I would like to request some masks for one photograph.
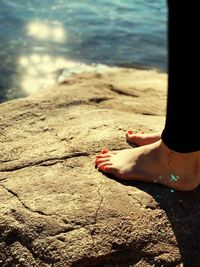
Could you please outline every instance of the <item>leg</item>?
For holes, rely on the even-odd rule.
[[[180,35],[178,30],[182,24],[179,22],[183,20],[184,14],[180,15],[177,8],[178,4],[172,0],[172,6],[170,1],[169,16],[169,73],[169,83],[166,126],[162,135],[163,141],[160,140],[152,144],[133,149],[129,149],[101,154],[97,156],[96,163],[99,169],[112,174],[116,177],[122,179],[155,182],[174,188],[178,190],[186,191],[195,189],[200,184],[200,160],[199,141],[196,137],[194,142],[190,142],[191,138],[186,138],[188,142],[184,145],[182,141],[180,143],[180,136],[182,133],[183,126],[180,120],[177,122],[184,114],[193,129],[197,130],[196,124],[198,115],[197,110],[198,104],[191,112],[190,116],[186,114],[184,105],[181,96],[184,95],[184,99],[186,99],[187,86],[193,77],[179,75],[179,69],[183,70],[182,63],[184,62],[179,62],[179,40],[182,36]],[[178,93],[171,93],[178,89]],[[194,120],[194,123],[192,123],[191,115]],[[181,84],[184,77],[184,85]],[[193,101],[192,96],[188,100]],[[173,51],[177,54],[174,57]],[[195,90],[195,86],[190,90]],[[183,92],[180,90],[183,86]],[[193,102],[190,105],[197,104]],[[180,43],[183,44],[183,39]],[[183,72],[183,75],[187,74]],[[172,133],[175,133],[174,137]]]
[[[165,129],[162,134],[162,141],[171,149],[178,152],[191,152],[200,150],[199,104],[199,94],[197,86],[199,83],[199,74],[197,74],[197,68],[191,68],[194,64],[194,59],[199,52],[199,42],[196,37],[195,33],[195,26],[197,28],[198,23],[195,11],[195,7],[198,11],[197,5],[191,5],[181,2],[181,4],[177,1],[169,0],[169,14],[168,47],[169,59],[168,66],[169,64],[168,77],[168,94],[167,113]],[[187,14],[192,14],[190,20],[186,20]]]
[[[195,117],[199,116],[199,94],[197,86],[199,83],[199,77],[198,68],[193,67],[195,58],[197,57],[199,49],[199,42],[194,34],[196,26],[196,32],[197,30],[198,20],[197,9],[198,11],[197,5],[189,5],[187,3],[169,0],[168,2],[169,10],[169,27],[168,34],[169,50],[168,48],[169,60],[168,98],[167,109],[167,115],[165,128],[162,134],[162,141],[170,148],[178,152],[191,152],[200,150],[200,130],[198,118],[195,121]],[[156,133],[151,135],[131,134],[127,133],[126,137],[128,141],[140,146],[141,145],[146,145],[155,142],[161,138],[161,133]],[[185,18],[191,13],[192,16],[189,20]]]

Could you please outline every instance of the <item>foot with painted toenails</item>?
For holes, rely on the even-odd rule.
[[[200,152],[184,153],[179,153],[171,150],[165,145],[161,139],[157,141],[153,138],[158,138],[158,134],[156,135],[145,138],[142,133],[137,135],[136,139],[137,139],[139,147],[135,148],[113,151],[104,150],[98,155],[96,157],[95,163],[98,170],[112,175],[117,178],[124,180],[135,180],[161,184],[174,189],[182,191],[191,191],[198,187],[200,180]],[[134,133],[126,133],[131,135],[133,141],[135,137]]]

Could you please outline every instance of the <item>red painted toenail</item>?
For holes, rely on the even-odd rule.
[[[105,154],[109,151],[105,149],[100,152],[103,154]]]
[[[100,169],[104,171],[107,171],[108,169],[108,167],[104,166],[103,165]]]
[[[135,133],[131,130],[130,130],[126,133],[131,134]]]

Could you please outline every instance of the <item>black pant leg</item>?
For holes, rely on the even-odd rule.
[[[199,55],[200,51],[199,40],[199,22],[200,16],[198,13],[198,4],[193,2],[173,0],[168,0],[168,6],[169,10],[168,13],[168,98],[167,105],[166,124],[162,136],[163,141],[171,150],[182,153],[200,151],[200,99],[199,95],[200,87],[200,82]]]

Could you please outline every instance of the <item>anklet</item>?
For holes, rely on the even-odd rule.
[[[170,182],[176,182],[181,178],[179,176],[172,174],[170,176]],[[172,159],[171,160],[173,152],[171,150],[169,153],[168,166],[171,173],[173,173],[170,166]]]
[[[172,159],[171,160],[173,152],[171,150],[169,153],[168,163],[168,167],[170,171],[170,173],[171,173],[169,177],[171,183],[172,182],[178,182],[180,178],[178,175],[175,175],[170,166]],[[159,180],[163,179],[165,177],[159,176]],[[157,181],[158,180],[154,180],[155,184]]]

